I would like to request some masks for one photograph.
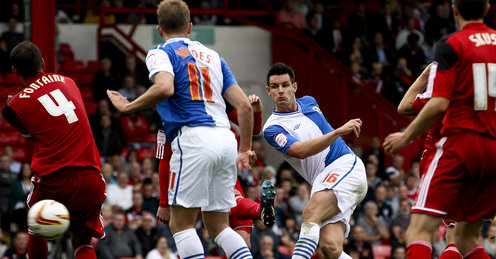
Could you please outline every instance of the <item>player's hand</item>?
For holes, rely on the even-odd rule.
[[[358,118],[359,119],[352,119],[350,120],[345,124],[339,128],[337,129],[341,136],[354,132],[355,136],[358,138],[361,132],[362,121]]]
[[[252,94],[248,96],[249,101],[252,106],[253,110],[254,113],[261,112],[262,110],[262,104],[260,99],[259,96],[255,95],[256,94]]]
[[[127,112],[126,108],[129,103],[129,101],[123,96],[118,92],[116,91],[107,90],[107,94],[110,100],[114,106],[118,111],[123,113]]]
[[[242,171],[243,169],[244,168],[248,170],[251,170],[252,159],[254,163],[255,159],[256,161],[256,155],[254,151],[249,150],[247,151],[238,153],[237,163],[237,167],[239,171]]]
[[[428,78],[430,73],[430,69],[432,65],[432,63],[430,63],[423,71],[420,76],[423,77]]]
[[[167,224],[169,222],[170,218],[170,206],[166,206],[168,207],[159,207],[157,213],[157,219],[162,222]]]
[[[409,140],[407,139],[406,138],[404,133],[402,132],[397,132],[391,134],[387,136],[383,144],[384,150],[386,154],[390,155],[399,150],[404,148],[405,147],[409,144]]]

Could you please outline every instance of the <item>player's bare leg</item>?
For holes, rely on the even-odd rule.
[[[436,231],[438,227],[441,222],[441,218],[430,215],[424,214],[413,213],[411,217],[411,222],[409,227],[407,231],[407,258],[410,259],[427,259],[431,258],[432,247],[431,242],[432,238],[432,234]]]
[[[251,234],[246,231],[242,230],[236,230],[236,234],[237,233],[242,237],[246,244],[249,249],[251,249],[251,244],[250,240]]]
[[[90,236],[78,236],[72,235],[71,239],[73,248],[74,248],[74,257],[77,259],[96,259],[96,255],[94,250],[92,246],[91,245],[91,241],[92,237]]]
[[[323,190],[313,194],[305,207],[302,216],[302,224],[299,238],[296,244],[292,259],[310,259],[319,243],[320,231],[320,224],[323,220],[328,219],[339,213],[340,211],[337,204],[337,199],[333,190]],[[348,258],[346,254],[342,253],[342,244],[344,237],[344,231],[338,223],[329,225],[335,225],[340,227],[328,227],[331,229],[340,232],[340,236],[332,234],[330,237],[326,237],[323,246],[323,252],[327,258]],[[340,248],[337,244],[341,244]],[[332,240],[336,238],[338,240]]]
[[[484,248],[479,244],[478,239],[480,235],[483,222],[480,220],[472,223],[458,222],[455,231],[455,242],[456,246],[462,255],[464,255],[464,258],[471,259],[488,259],[490,258],[484,250]]]
[[[446,227],[446,241],[447,245],[444,252],[443,252],[439,258],[440,259],[461,259],[463,258],[459,251],[458,250],[455,245],[455,228],[456,226],[454,221],[447,220],[443,220],[443,223]]]
[[[231,228],[229,226],[229,212],[204,211],[202,214],[203,220],[206,227],[210,236],[214,238],[215,242],[224,250],[228,258],[235,256],[237,258],[252,259],[251,253],[247,246],[247,244],[243,238]]]
[[[340,257],[343,251],[344,233],[345,235],[346,227],[343,222],[337,222],[332,224],[328,224],[321,229],[320,233],[320,237],[319,246],[325,257],[326,258],[348,258],[346,257]]]
[[[178,252],[181,258],[185,258],[196,259],[204,258],[204,252],[201,241],[196,233],[195,226],[199,208],[186,208],[179,206],[171,206],[170,229],[173,235],[174,240],[176,244]]]

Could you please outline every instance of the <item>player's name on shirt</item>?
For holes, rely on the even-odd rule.
[[[184,47],[182,47],[177,50],[174,52],[178,55],[183,59],[184,59],[191,54],[195,58],[207,63],[210,63],[211,59],[211,55],[207,54],[206,55],[203,51],[189,50]]]
[[[56,82],[56,81],[65,83],[65,77],[58,75],[52,75],[46,74],[40,78],[30,84],[30,85],[25,87],[19,95],[19,98],[30,98],[30,94],[39,89],[45,85],[51,83]]]
[[[473,44],[474,42],[476,47],[487,45],[496,45],[496,34],[494,33],[476,33],[469,35],[469,40],[473,42]]]

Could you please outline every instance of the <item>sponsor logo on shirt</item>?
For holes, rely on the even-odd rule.
[[[276,139],[276,143],[281,147],[284,147],[287,142],[287,137],[282,133],[278,133],[275,138]]]
[[[321,114],[322,114],[322,113],[319,107],[317,106],[312,107],[313,110]]]

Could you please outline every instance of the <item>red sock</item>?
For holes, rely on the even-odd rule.
[[[88,245],[85,245],[81,246],[75,250],[74,255],[76,259],[96,259],[96,255],[94,250],[92,246]]]
[[[28,255],[30,259],[47,259],[48,255],[48,250],[47,241],[39,237],[29,234],[28,243]]]
[[[420,240],[411,243],[407,248],[407,259],[431,259],[432,247],[430,243],[426,241]]]
[[[439,258],[440,259],[463,259],[462,255],[460,253],[454,244],[449,244]]]
[[[260,204],[248,199],[241,196],[237,196],[236,199],[236,203],[237,203],[236,207],[232,208],[231,210],[231,214],[239,219],[248,219],[259,220],[260,218]]]
[[[490,258],[482,246],[475,246],[469,251],[465,254],[464,258],[469,259],[490,259]]]

